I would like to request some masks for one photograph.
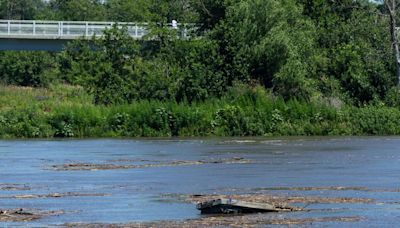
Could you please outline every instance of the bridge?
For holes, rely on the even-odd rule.
[[[148,29],[149,25],[145,23],[115,22],[100,22],[78,21],[49,21],[15,20],[0,20],[0,50],[45,50],[54,51],[61,50],[62,48],[68,41],[78,39],[90,39],[93,37],[101,37],[106,29],[111,29],[116,23],[120,28],[125,27],[129,35],[135,39],[141,39],[149,33]],[[185,26],[178,24],[168,24],[168,28],[180,30],[181,37],[187,37],[187,32]]]

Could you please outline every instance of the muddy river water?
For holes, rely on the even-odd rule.
[[[146,224],[157,221],[161,224],[171,221],[199,220],[204,218],[196,209],[195,202],[221,195],[225,197],[270,197],[307,210],[296,212],[262,214],[265,224],[280,226],[287,225],[285,221],[297,221],[304,226],[355,227],[361,226],[374,227],[396,227],[400,219],[400,137],[349,137],[345,138],[238,138],[201,139],[119,140],[110,139],[88,140],[68,140],[0,141],[0,210],[20,209],[47,212],[45,216],[26,221],[13,220],[11,216],[2,218],[0,213],[0,226],[67,226],[71,224],[115,223],[122,224]]]

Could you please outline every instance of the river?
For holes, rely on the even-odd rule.
[[[335,227],[354,226],[391,227],[396,226],[400,218],[400,137],[369,137],[325,138],[231,138],[203,139],[145,139],[141,140],[109,139],[69,140],[0,140],[0,209],[28,208],[49,211],[60,211],[64,213],[54,216],[48,216],[29,222],[0,222],[0,226],[47,226],[78,222],[89,223],[120,223],[168,220],[198,219],[202,217],[194,204],[179,200],[179,196],[198,194],[266,194],[276,196],[293,196],[331,198],[365,199],[367,201],[355,203],[337,202],[294,203],[298,206],[305,207],[310,211],[281,213],[267,215],[275,219],[298,218],[352,217],[358,218],[350,221],[339,221],[309,222],[306,226],[316,226],[325,225]],[[149,167],[145,164],[157,164]]]

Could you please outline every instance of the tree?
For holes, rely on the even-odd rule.
[[[45,52],[12,51],[7,52],[0,52],[0,82],[2,83],[20,86],[45,87],[52,83],[56,81],[56,78],[58,66],[57,62],[52,54]]]
[[[193,7],[199,15],[199,21],[201,25],[203,30],[208,30],[212,29],[221,21],[225,18],[227,9],[227,7],[238,1],[236,0],[193,0],[192,3]]]
[[[380,99],[384,99],[390,88],[396,84],[395,73],[395,66],[394,62],[391,58],[392,54],[390,43],[391,39],[387,24],[387,17],[382,14],[382,5],[365,0],[359,0],[355,1],[351,0],[336,1],[314,0],[296,0],[304,6],[303,14],[310,18],[317,29],[316,32],[316,50],[312,66],[313,67],[318,89],[327,97],[337,97],[359,105]]]
[[[153,12],[151,12],[150,8],[152,4],[152,0],[109,0],[106,4],[108,16],[109,20],[123,22],[146,22],[151,21],[155,16]]]
[[[136,41],[128,34],[126,29],[119,29],[115,24],[112,29],[105,31],[103,37],[99,39],[93,38],[91,43],[81,40],[70,44],[62,54],[61,60],[62,64],[65,68],[63,72],[70,81],[83,85],[94,97],[95,104],[107,104],[126,103],[131,101],[136,98],[135,82],[133,82],[135,66],[135,60],[138,53],[139,47]]]
[[[45,6],[44,2],[41,0],[0,0],[0,18],[3,19],[25,20],[30,20],[34,19],[36,14]]]
[[[168,2],[168,11],[166,15],[167,22],[171,22],[172,20],[176,20],[181,23],[195,23],[198,21],[199,17],[198,12],[196,12],[196,9],[194,4],[194,0],[171,0],[166,2]]]
[[[109,0],[106,4],[109,19],[115,21],[140,22],[146,22],[169,23],[173,20],[177,20],[179,22],[192,23],[197,20],[197,14],[192,6],[191,1],[183,0],[172,0],[168,1],[162,0]]]
[[[313,24],[303,16],[301,7],[292,0],[248,0],[230,4],[225,10],[225,19],[218,23],[214,32],[213,37],[219,42],[221,54],[224,58],[225,64],[224,64],[230,85],[236,80],[244,81],[255,80],[268,88],[273,88],[277,94],[281,95],[288,99],[293,98],[307,99],[312,95],[313,83],[311,68],[315,37],[315,30]]]
[[[394,55],[396,64],[396,68],[397,78],[398,79],[397,84],[400,88],[400,53],[399,46],[397,21],[398,13],[398,8],[400,4],[399,0],[384,0],[384,3],[388,12],[390,25],[390,30],[392,45]]]
[[[106,19],[105,14],[105,10],[101,0],[51,0],[49,3],[51,9],[53,9],[56,13],[56,19],[61,20],[84,21],[101,21]]]

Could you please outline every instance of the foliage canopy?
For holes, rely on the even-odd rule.
[[[234,84],[240,82],[251,86],[260,85],[286,100],[298,100],[333,99],[356,105],[384,103],[396,106],[396,70],[392,58],[390,35],[385,9],[381,5],[365,0],[326,1],[322,0],[151,0],[110,0],[105,2],[98,0],[52,0],[45,2],[38,0],[0,0],[0,17],[4,19],[102,20],[121,21],[151,22],[152,34],[146,41],[136,41],[129,37],[124,29],[113,28],[105,33],[103,38],[90,41],[80,40],[70,44],[62,53],[28,52],[0,52],[0,79],[3,83],[28,86],[47,86],[52,83],[63,82],[82,86],[93,95],[95,104],[117,104],[146,99],[196,102],[224,96]],[[197,23],[202,38],[177,39],[176,31],[166,30],[162,26],[172,21]]]

